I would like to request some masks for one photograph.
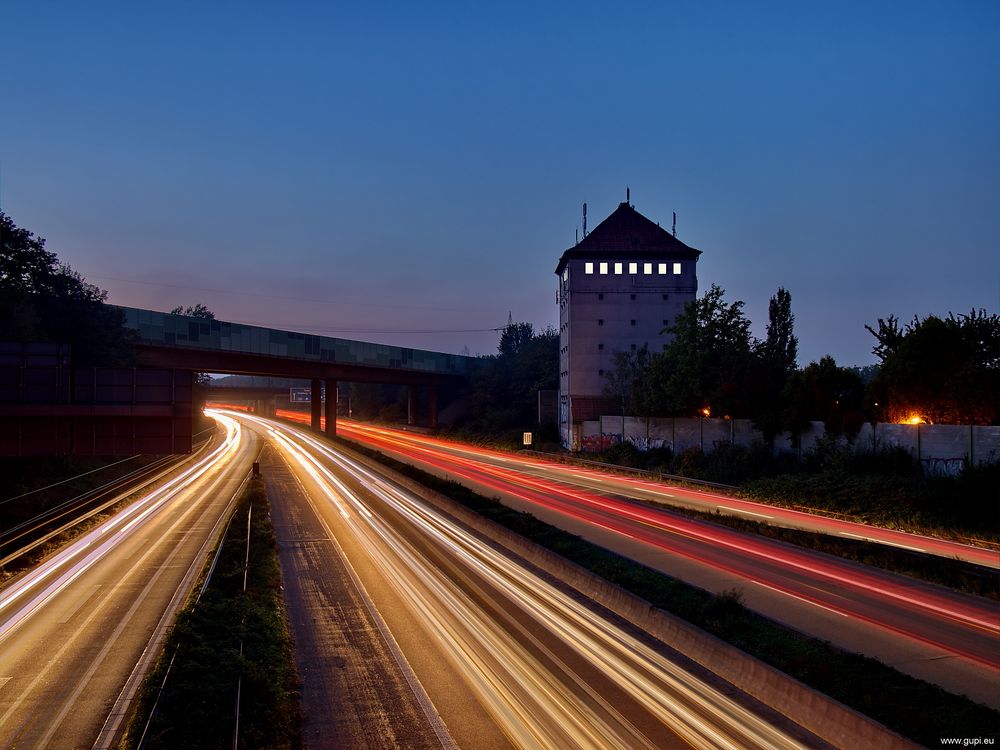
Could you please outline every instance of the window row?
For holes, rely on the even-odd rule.
[[[623,274],[627,265],[627,273],[633,275],[639,274],[639,266],[642,265],[642,275],[653,275],[655,265],[657,275],[668,275],[668,263],[662,262],[657,263],[647,262],[640,263],[636,262],[612,262],[584,262],[584,273],[590,275],[595,274],[595,264],[599,274],[606,275],[610,273],[612,268],[614,274],[619,275]],[[678,275],[682,274],[682,262],[672,262],[672,275]]]

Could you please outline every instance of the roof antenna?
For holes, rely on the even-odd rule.
[[[672,233],[674,238],[676,238],[676,224],[677,216],[675,210],[673,213],[673,222]]]
[[[575,228],[575,244],[579,244],[579,228]]]
[[[586,238],[587,234],[587,205],[585,201],[582,208],[583,210],[583,237]]]
[[[626,192],[626,204],[630,204],[630,189],[627,185]]]

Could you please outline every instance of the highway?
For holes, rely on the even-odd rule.
[[[338,422],[338,430],[346,437],[362,440],[384,439],[404,442],[415,448],[427,449],[438,455],[447,455],[459,460],[464,458],[585,489],[664,504],[686,507],[705,512],[735,515],[779,526],[880,543],[913,551],[957,559],[1000,570],[1000,551],[982,546],[833,518],[819,514],[736,498],[716,492],[673,485],[666,481],[619,475],[599,469],[563,464],[536,456],[526,457],[438,439],[417,433],[372,426],[346,420]],[[281,416],[288,417],[302,414],[282,411]]]
[[[448,476],[517,508],[672,575],[712,591],[740,589],[748,606],[788,625],[854,651],[865,653],[908,673],[1000,708],[1000,606],[995,601],[959,594],[948,589],[690,518],[631,498],[680,491],[662,485],[450,443],[414,433],[370,427],[351,422],[338,422],[339,433],[442,476]],[[711,502],[735,505],[734,499],[684,490]],[[878,530],[866,526],[866,535],[876,536]],[[819,526],[830,519],[816,519]]]
[[[219,416],[223,428],[207,449],[130,505],[28,571],[8,581],[0,591],[0,747],[76,748],[81,747],[110,747],[122,715],[147,665],[156,656],[158,641],[202,569],[207,554],[256,453],[256,439],[231,418]]]
[[[306,429],[242,414],[230,415],[255,428],[275,447],[304,491],[282,495],[282,502],[307,502],[322,521],[324,534],[300,540],[300,544],[328,544],[341,551],[401,652],[429,724],[439,715],[438,741],[444,747],[619,748],[683,747],[730,748],[825,746],[820,740],[708,675],[698,674],[661,644],[487,542],[425,497],[386,478],[379,470],[336,449]],[[272,509],[280,529],[286,510]],[[360,696],[369,693],[363,684],[357,685]]]

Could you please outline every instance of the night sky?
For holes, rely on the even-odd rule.
[[[554,267],[574,239],[585,200],[591,229],[624,199],[627,185],[637,210],[668,228],[676,210],[678,239],[703,251],[698,272],[701,291],[719,283],[731,299],[743,299],[757,335],[763,335],[768,299],[780,284],[791,290],[802,364],[830,353],[843,365],[871,363],[873,338],[862,327],[892,313],[902,318],[998,307],[1000,292],[1000,2],[797,2],[499,3],[484,11],[477,3],[113,3],[5,2],[0,17],[0,208],[120,304],[162,309],[204,301],[222,319],[454,352],[491,353],[508,314],[541,327],[557,323]]]

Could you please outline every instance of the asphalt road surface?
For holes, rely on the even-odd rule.
[[[440,745],[473,748],[741,748],[823,746],[822,742],[764,706],[726,686],[649,637],[480,538],[424,498],[388,480],[378,470],[337,451],[308,431],[247,415],[240,421],[258,427],[276,449],[276,456],[266,458],[282,559],[292,561],[283,573],[296,642],[306,704],[306,738],[316,746],[399,747]]]
[[[748,606],[779,621],[853,651],[865,653],[910,674],[1000,708],[1000,604],[761,537],[693,519],[636,500],[681,491],[658,484],[442,441],[419,434],[338,422],[339,433],[439,475],[455,479],[488,496],[499,496],[505,503],[678,578],[715,592],[738,588]],[[715,494],[683,491],[733,506],[738,501]],[[771,513],[778,510],[758,505],[753,513]],[[863,534],[875,537],[881,530],[866,526]],[[831,520],[813,516],[819,528]]]
[[[221,418],[226,430],[195,460],[121,512],[23,574],[6,582],[0,591],[0,748],[43,748],[109,747],[116,730],[128,697],[143,671],[135,668],[145,656],[155,655],[156,648],[145,651],[169,623],[203,566],[208,551],[219,534],[231,499],[247,474],[255,453],[255,440],[230,419]]]

